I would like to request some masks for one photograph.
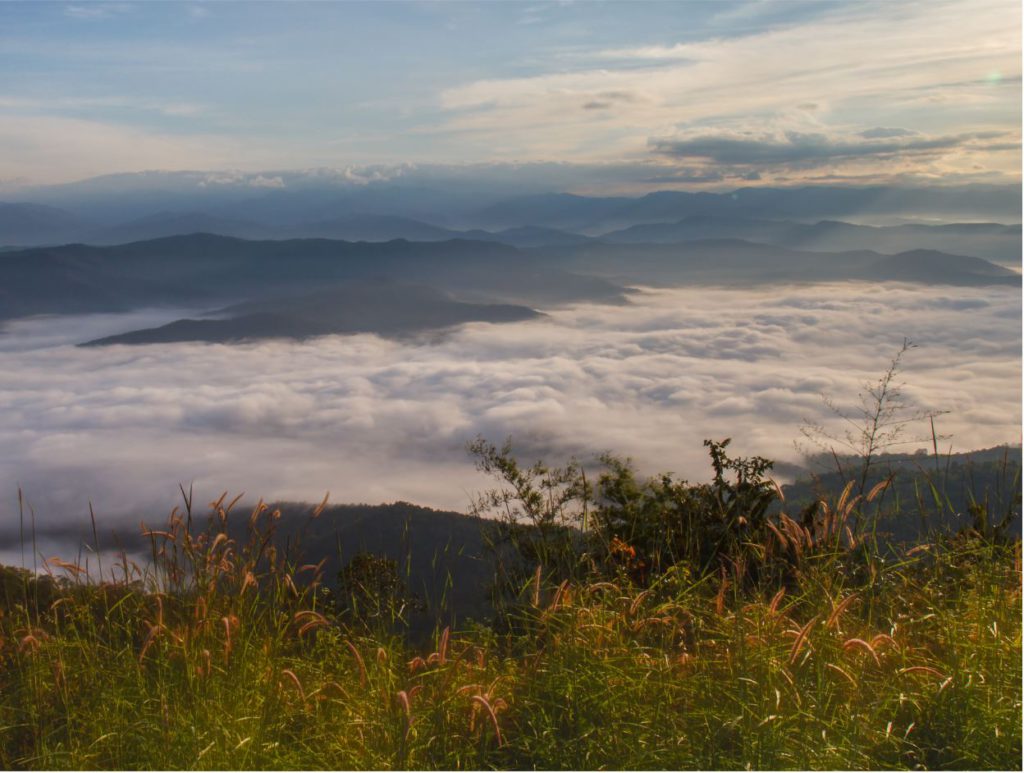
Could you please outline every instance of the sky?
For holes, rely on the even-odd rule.
[[[599,183],[602,169],[619,189],[726,187],[756,184],[912,182],[932,184],[1017,182],[1021,167],[1021,8],[1018,0],[942,0],[867,2],[778,0],[706,2],[382,3],[0,2],[0,184],[53,184],[106,174],[147,170],[273,170],[409,164],[505,166],[552,162],[575,165]]]

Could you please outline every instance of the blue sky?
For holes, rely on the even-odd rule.
[[[921,2],[852,3],[751,0],[746,2],[344,3],[1,3],[0,15],[0,182],[58,183],[106,173],[182,169],[248,171],[399,164],[496,165],[565,162],[603,171],[616,186],[713,187],[754,183],[916,181],[943,183],[1016,181],[1020,176],[1020,6],[1016,0],[932,0]]]

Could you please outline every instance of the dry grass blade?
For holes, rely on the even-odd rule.
[[[826,622],[826,628],[831,628],[835,625],[837,625],[840,618],[843,613],[857,597],[857,593],[851,593],[837,605],[834,607],[832,612]]]
[[[141,530],[142,536],[149,538],[156,537],[160,537],[165,540],[175,540],[175,534],[165,531],[148,529],[143,525]]]
[[[365,687],[367,682],[367,673],[364,661],[358,650],[350,640],[345,640],[346,644],[356,660],[359,668],[360,684],[361,687]]]
[[[569,584],[568,580],[564,580],[558,587],[551,603],[548,608],[548,611],[556,611],[561,605],[567,601]]]
[[[816,615],[810,619],[806,625],[799,631],[793,644],[790,653],[788,662],[791,666],[795,662],[804,644],[811,629],[820,617]]]
[[[297,675],[291,669],[282,669],[282,676],[286,676],[296,689],[300,697],[303,704],[307,703],[304,689]]]
[[[317,518],[322,514],[326,507],[330,495],[330,491],[327,491],[321,502],[316,506],[312,512],[310,518],[315,519]]]
[[[497,742],[499,747],[503,746],[504,742],[495,710],[485,696],[477,694],[473,696],[471,700],[481,706],[488,714],[491,720],[496,736]]]
[[[913,673],[924,673],[935,677],[941,680],[945,680],[949,678],[936,669],[928,666],[911,666],[899,670],[897,673],[903,675]]]
[[[411,673],[415,673],[419,670],[426,667],[427,663],[422,657],[416,656],[407,662],[407,665]]]
[[[769,479],[769,482],[773,487],[777,497],[781,503],[785,503],[786,499],[783,491],[781,487],[778,482],[773,479]]]
[[[859,638],[852,638],[843,643],[843,650],[850,651],[856,648],[862,649],[870,654],[876,663],[876,665],[882,665],[875,649],[870,643]]]
[[[893,479],[890,477],[874,486],[865,498],[865,501],[870,503],[880,494],[888,488],[891,484]]]
[[[725,598],[726,592],[729,586],[730,582],[725,573],[724,567],[721,571],[720,587],[716,596],[715,605],[716,613],[721,616],[725,610]]]
[[[843,513],[846,511],[846,507],[854,486],[854,481],[851,479],[844,488],[838,500],[835,508],[838,513]]]
[[[871,646],[877,649],[883,643],[888,645],[895,649],[899,649],[899,646],[895,640],[888,634],[880,633],[873,637],[870,642]]]
[[[443,666],[447,659],[447,654],[450,637],[450,627],[446,627],[443,631],[440,637],[438,650],[439,662]]]
[[[412,727],[412,717],[410,699],[409,694],[404,690],[396,692],[396,700],[402,708],[406,718],[407,732]]]
[[[786,538],[770,520],[766,520],[765,524],[775,537],[781,547],[784,549],[788,548],[790,544],[790,540]]]
[[[789,536],[790,543],[798,557],[802,556],[802,552],[805,542],[808,542],[807,532],[797,523],[794,520],[783,513],[779,514],[779,522],[786,531]]]
[[[141,665],[149,649],[159,635],[165,628],[159,624],[150,625],[150,629],[144,641],[138,657],[138,660]]]
[[[629,615],[634,617],[642,602],[653,592],[649,589],[639,593],[629,606]]]
[[[228,539],[227,533],[221,532],[215,538],[211,544],[208,550],[209,554],[213,553],[221,543],[226,542]]]
[[[837,665],[830,663],[826,663],[826,667],[834,671],[844,677],[855,689],[858,685],[853,676],[844,669]]]

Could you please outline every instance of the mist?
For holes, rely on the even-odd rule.
[[[43,530],[86,520],[90,501],[103,524],[117,526],[157,520],[180,500],[179,484],[195,487],[197,502],[208,502],[223,491],[270,500],[316,501],[329,491],[334,503],[407,501],[464,512],[475,492],[489,486],[464,449],[478,434],[496,443],[509,437],[525,460],[565,461],[571,454],[587,462],[606,451],[630,457],[643,472],[673,471],[693,481],[709,477],[702,439],[732,437],[735,451],[798,464],[800,428],[807,421],[838,428],[821,395],[851,410],[865,381],[878,379],[906,337],[918,345],[905,358],[904,394],[915,409],[942,411],[936,428],[956,451],[1021,441],[1021,296],[1018,288],[933,288],[896,284],[842,283],[762,289],[641,289],[626,306],[587,304],[545,310],[546,317],[508,325],[474,323],[427,338],[395,341],[371,335],[327,336],[300,342],[276,340],[242,344],[174,344],[77,349],[82,340],[182,316],[182,309],[153,310],[126,315],[36,318],[9,323],[0,337],[0,367],[6,375],[0,399],[0,506],[8,542],[17,534],[19,486]],[[910,427],[907,438],[927,432],[927,427]],[[899,449],[930,447],[930,440]]]

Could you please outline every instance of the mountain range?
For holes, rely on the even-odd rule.
[[[502,188],[487,189],[450,181],[434,187],[391,180],[359,184],[322,172],[248,176],[189,173],[150,173],[108,176],[66,185],[18,189],[23,200],[0,204],[0,247],[58,245],[72,242],[112,245],[201,232],[254,240],[324,238],[351,241],[444,241],[461,238],[524,247],[577,245],[597,240],[615,243],[676,243],[704,239],[736,238],[793,249],[832,252],[867,250],[890,254],[925,248],[978,257],[1016,266],[1021,263],[1020,190],[1005,186],[958,186],[929,188],[865,187],[744,188],[722,193],[659,191],[640,196],[584,196],[567,193],[534,193],[509,197]]]
[[[204,308],[218,311],[212,318],[179,320],[161,329],[129,332],[100,341],[137,343],[187,340],[226,341],[273,336],[300,338],[329,333],[375,332],[384,335],[408,335],[471,321],[518,321],[536,316],[535,310],[576,302],[626,303],[633,285],[754,284],[855,280],[873,282],[895,281],[928,284],[1020,286],[1021,275],[983,259],[919,249],[889,256],[865,250],[834,253],[794,250],[735,239],[700,240],[675,244],[614,244],[599,242],[530,248],[463,239],[429,242],[351,242],[322,239],[252,241],[208,234],[193,234],[107,247],[76,244],[0,253],[0,320],[34,315],[124,311],[149,307]]]

